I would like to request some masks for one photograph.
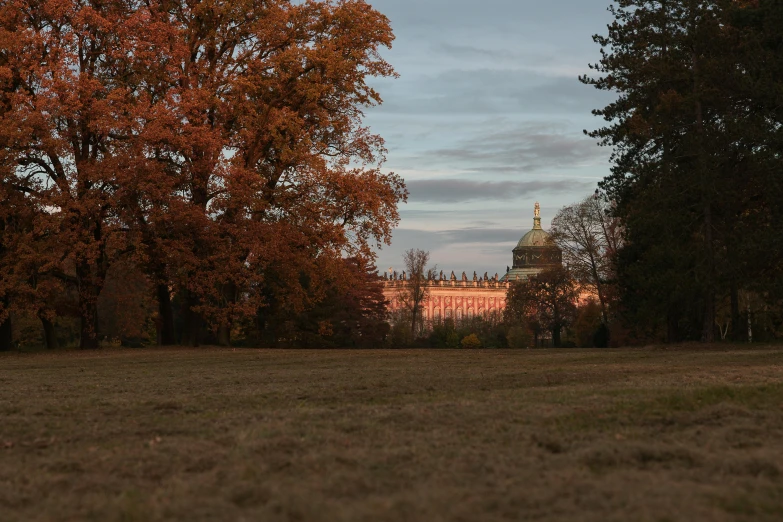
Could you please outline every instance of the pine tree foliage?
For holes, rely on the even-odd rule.
[[[601,61],[592,66],[596,75],[580,78],[584,83],[617,94],[615,102],[593,112],[607,123],[589,134],[601,145],[613,147],[611,175],[601,184],[616,205],[615,214],[624,223],[625,247],[619,252],[618,271],[625,309],[637,324],[667,329],[669,339],[690,338],[712,341],[715,336],[716,303],[725,297],[734,301],[735,324],[739,323],[736,302],[739,290],[780,284],[781,270],[773,252],[780,252],[780,230],[773,220],[781,218],[780,139],[781,76],[773,74],[780,69],[779,47],[783,24],[772,25],[769,20],[780,19],[782,6],[776,1],[739,2],[731,0],[618,0],[610,9],[614,19],[606,34],[593,38],[602,48]]]

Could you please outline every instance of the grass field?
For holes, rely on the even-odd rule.
[[[783,351],[771,348],[763,350],[678,350],[459,351],[359,351],[125,350],[0,356],[0,521],[69,520],[120,521],[188,520],[265,521],[435,521],[552,520],[608,521],[783,520]]]

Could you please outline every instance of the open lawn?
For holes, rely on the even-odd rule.
[[[0,356],[0,521],[70,520],[123,521],[189,520],[338,521],[424,521],[561,520],[604,521],[783,520],[783,350],[703,350],[686,349],[527,351],[372,351],[124,350]]]

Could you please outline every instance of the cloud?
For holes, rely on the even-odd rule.
[[[598,167],[603,172],[610,153],[608,149],[597,146],[594,140],[581,134],[576,134],[568,126],[545,123],[510,124],[499,121],[474,126],[451,138],[450,143],[434,142],[428,150],[410,151],[407,157],[395,156],[393,167],[408,167],[417,166],[419,170],[434,168],[472,175],[515,175],[559,171],[582,167]],[[559,191],[560,185],[554,185]]]
[[[560,180],[506,181],[491,181],[483,182],[459,179],[429,179],[427,180],[410,180],[406,182],[408,188],[410,192],[410,202],[422,202],[455,203],[484,200],[507,201],[538,194],[568,193],[578,190],[587,194],[596,184],[591,181],[564,179]]]
[[[475,227],[459,229],[436,232],[446,244],[505,244],[518,241],[521,236],[520,231],[516,229],[500,228],[494,228]]]
[[[386,101],[377,111],[383,114],[433,115],[510,114],[580,114],[589,118],[591,110],[604,107],[615,98],[611,93],[602,92],[579,82],[578,75],[590,72],[586,64],[570,64],[553,61],[539,63],[534,61],[521,59],[518,63],[508,57],[507,51],[473,48],[461,48],[460,52],[476,56],[486,52],[486,57],[472,67],[451,68],[434,73],[424,73],[392,81],[379,82],[378,86]]]
[[[442,160],[447,159],[455,160],[463,165],[470,165],[480,170],[487,167],[492,167],[496,170],[515,172],[534,172],[538,170],[576,166],[595,162],[606,155],[606,150],[598,148],[592,139],[581,136],[556,133],[545,129],[524,128],[497,133],[488,134],[454,148],[447,148],[433,151],[432,155]]]

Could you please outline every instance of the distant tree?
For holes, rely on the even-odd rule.
[[[526,324],[535,334],[538,326],[551,332],[554,347],[561,347],[561,332],[563,328],[571,325],[575,319],[576,305],[578,294],[577,286],[573,278],[567,269],[563,267],[556,267],[544,271],[524,281],[512,284],[509,288],[507,298],[506,319],[509,324]]]
[[[411,249],[406,251],[403,257],[407,280],[400,288],[398,298],[411,321],[411,332],[415,339],[417,331],[417,326],[422,327],[423,303],[428,299],[429,295],[428,281],[438,269],[434,268],[426,268],[429,261],[429,252],[417,249]]]
[[[608,312],[609,302],[615,294],[616,278],[615,262],[617,253],[622,243],[622,232],[619,220],[611,215],[611,208],[604,194],[597,192],[578,203],[561,208],[552,221],[550,236],[563,253],[563,261],[577,282],[597,296],[601,311],[601,318],[604,324],[608,323]]]

